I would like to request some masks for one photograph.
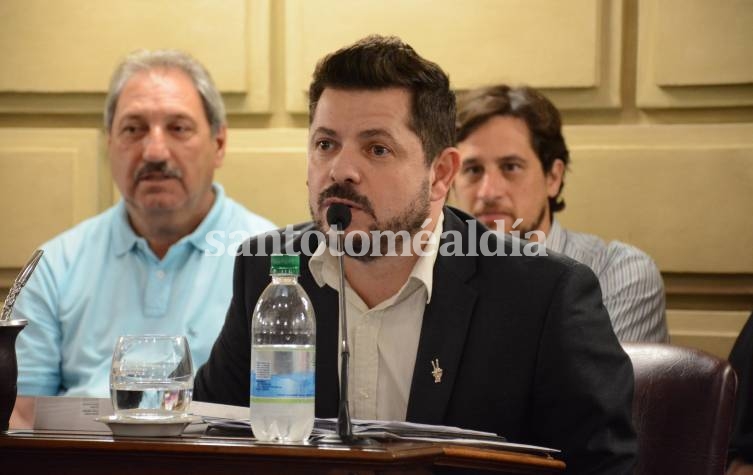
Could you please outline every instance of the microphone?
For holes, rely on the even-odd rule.
[[[336,227],[340,231],[344,231],[350,224],[352,217],[350,209],[347,205],[340,203],[334,203],[327,209],[327,222],[330,227]]]
[[[341,357],[340,390],[339,406],[337,422],[337,432],[342,442],[353,442],[352,424],[349,412],[348,383],[349,349],[347,327],[344,273],[344,231],[350,223],[352,217],[350,207],[341,203],[334,203],[327,209],[327,221],[330,227],[335,230],[337,237],[337,245],[339,268],[339,317],[341,328],[341,346],[340,353]]]

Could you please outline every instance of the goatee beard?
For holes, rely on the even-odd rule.
[[[351,237],[352,246],[346,246],[346,255],[360,262],[369,263],[383,257],[392,251],[398,251],[399,255],[404,246],[405,233],[397,234],[402,231],[406,232],[410,239],[419,232],[430,214],[430,185],[427,177],[422,183],[418,192],[411,201],[398,216],[393,217],[385,222],[378,222],[373,207],[367,197],[359,194],[348,185],[335,184],[321,193],[317,200],[317,209],[321,210],[321,204],[326,199],[332,197],[346,199],[358,204],[368,214],[374,219],[374,223],[369,227],[367,239],[365,243],[361,233]],[[316,214],[310,205],[310,212],[318,230],[324,233],[328,228],[322,216]],[[375,234],[378,234],[378,243],[374,242]],[[373,251],[379,248],[379,252]],[[390,239],[391,235],[395,237]]]

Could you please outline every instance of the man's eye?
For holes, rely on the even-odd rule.
[[[379,157],[383,157],[389,155],[391,151],[390,150],[390,149],[381,145],[374,145],[372,146],[371,147],[371,153],[375,156]]]
[[[463,168],[462,173],[464,175],[472,176],[481,175],[483,172],[483,167],[476,165],[472,166],[468,166]]]
[[[328,140],[320,140],[316,142],[316,148],[322,151],[326,151],[331,150],[334,146],[332,142]]]
[[[517,171],[521,169],[521,166],[517,163],[505,163],[501,165],[501,168],[503,172],[513,172]]]
[[[334,153],[335,149],[340,145],[337,142],[331,139],[320,139],[315,142],[315,146],[318,151],[327,153],[332,152]]]
[[[121,133],[127,135],[134,135],[140,131],[141,127],[131,124],[130,124],[123,126],[121,129]]]
[[[476,183],[480,181],[484,175],[485,171],[483,166],[477,165],[468,165],[461,168],[458,178],[460,183],[468,183],[466,184]]]
[[[170,127],[172,131],[180,134],[189,132],[192,129],[186,124],[175,124]]]

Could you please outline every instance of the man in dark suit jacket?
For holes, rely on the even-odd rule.
[[[291,249],[302,254],[300,282],[311,298],[317,315],[316,417],[336,417],[338,408],[338,292],[314,261],[323,258],[306,255],[318,247],[313,230],[327,231],[324,216],[333,202],[349,205],[354,218],[346,229],[349,239],[361,232],[362,238],[344,259],[348,289],[367,314],[377,307],[379,324],[417,319],[418,326],[406,331],[411,350],[382,339],[372,349],[379,352],[376,374],[376,403],[376,414],[400,414],[407,421],[458,426],[498,433],[512,441],[561,448],[570,473],[631,473],[637,444],[631,422],[632,366],[613,333],[595,275],[586,267],[562,256],[524,255],[524,242],[481,234],[486,230],[470,217],[443,205],[460,158],[454,146],[454,99],[445,73],[396,38],[368,37],[327,57],[318,65],[310,91],[311,115],[308,182],[313,223],[299,227]],[[233,297],[226,321],[208,362],[197,372],[195,399],[237,405],[248,405],[251,337],[250,314],[269,280],[270,236],[246,243],[245,251],[264,250],[263,255],[237,257]],[[406,231],[413,240],[424,230],[442,239],[422,248],[440,251],[426,256],[419,252],[378,257],[383,247],[362,237],[373,231]],[[397,353],[399,365],[414,369],[400,382],[401,369],[381,366]],[[351,378],[351,394],[369,391]],[[407,389],[404,401],[384,389]],[[368,349],[351,343],[351,351],[364,352]]]

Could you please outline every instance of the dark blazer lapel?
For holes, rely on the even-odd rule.
[[[434,268],[431,300],[424,313],[407,412],[407,420],[421,423],[442,424],[449,403],[463,351],[466,335],[477,295],[476,291],[465,283],[475,273],[476,261],[474,257],[448,256],[438,255]],[[444,231],[458,230],[463,238],[463,250],[466,254],[469,237],[467,229],[462,221],[451,211],[445,208]],[[435,382],[432,361],[437,361],[442,373],[440,382]]]

